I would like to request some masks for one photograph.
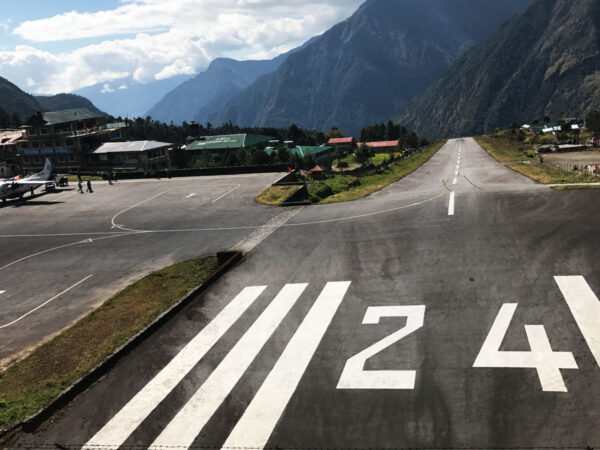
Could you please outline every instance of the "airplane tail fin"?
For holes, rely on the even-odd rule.
[[[53,176],[54,168],[55,167],[53,162],[51,158],[47,157],[45,161],[45,163],[43,171],[38,174],[38,175],[44,179],[50,180]]]

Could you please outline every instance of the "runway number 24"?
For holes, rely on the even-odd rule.
[[[501,307],[472,367],[479,368],[528,368],[536,370],[543,391],[554,392],[568,392],[560,369],[579,369],[572,352],[557,352],[552,349],[545,329],[543,325],[524,325],[530,348],[530,351],[501,351],[500,349],[518,305],[514,303],[506,303]],[[414,389],[417,370],[365,370],[364,367],[367,360],[419,329],[424,325],[425,305],[416,306],[394,306],[368,307],[362,323],[369,325],[378,324],[382,317],[406,317],[406,325],[402,328],[348,359],[343,370],[337,386],[338,389]],[[600,366],[600,303],[582,277],[555,277],[557,282],[578,325]]]

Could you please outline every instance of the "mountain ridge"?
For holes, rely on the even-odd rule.
[[[576,2],[565,0],[536,0],[529,9],[516,16],[471,50],[422,95],[417,98],[398,115],[395,120],[429,137],[481,134],[516,123],[530,121],[548,115],[555,118],[584,114],[600,102],[600,3],[594,0],[580,0]]]
[[[221,110],[210,117],[211,122],[218,124],[230,121],[241,126],[288,126],[292,122],[304,128],[325,130],[333,126],[340,128],[343,132],[353,134],[363,125],[387,120],[403,107],[417,94],[422,92],[468,48],[503,21],[529,4],[530,0],[489,1],[484,4],[471,0],[424,0],[418,3],[408,0],[368,0],[349,18],[333,27],[322,35],[319,40],[288,57],[277,70],[256,80],[253,84],[227,102]]]

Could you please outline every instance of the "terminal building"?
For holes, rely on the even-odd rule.
[[[24,132],[23,140],[19,145],[20,163],[23,170],[29,172],[40,170],[43,166],[46,157],[52,157],[58,172],[72,172],[88,168],[93,165],[92,154],[103,143],[110,140],[120,140],[124,138],[123,127],[101,124],[103,116],[83,108],[49,112],[41,112],[31,118],[22,128]]]
[[[169,167],[169,162],[168,151],[173,147],[172,143],[144,140],[146,141],[106,142],[93,152],[94,159],[93,163],[96,170],[103,171],[136,172],[153,172],[159,170],[163,170]]]

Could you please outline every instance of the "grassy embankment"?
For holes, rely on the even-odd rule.
[[[535,157],[535,153],[530,145],[503,137],[480,136],[475,138],[478,143],[496,160],[503,163],[511,169],[543,184],[595,183],[600,182],[600,178],[594,175],[578,171],[567,171],[545,164],[540,164],[539,160]],[[553,188],[562,190],[576,188],[580,189],[595,188],[595,186],[564,186]]]
[[[325,204],[351,201],[365,197],[398,181],[413,172],[424,164],[444,145],[446,141],[437,141],[419,152],[403,160],[399,160],[381,173],[359,177],[348,175],[336,175],[327,179],[310,185],[309,192],[313,203]],[[382,161],[389,157],[384,154],[378,154]]]
[[[41,346],[23,360],[14,364],[0,374],[0,429],[8,427],[34,413],[111,354],[189,292],[204,282],[217,267],[217,257],[205,257],[179,263],[152,273],[121,291],[102,305],[51,340]]]
[[[280,206],[284,201],[290,197],[303,186],[297,185],[291,185],[289,186],[271,186],[258,195],[255,200],[259,203],[274,206]]]

